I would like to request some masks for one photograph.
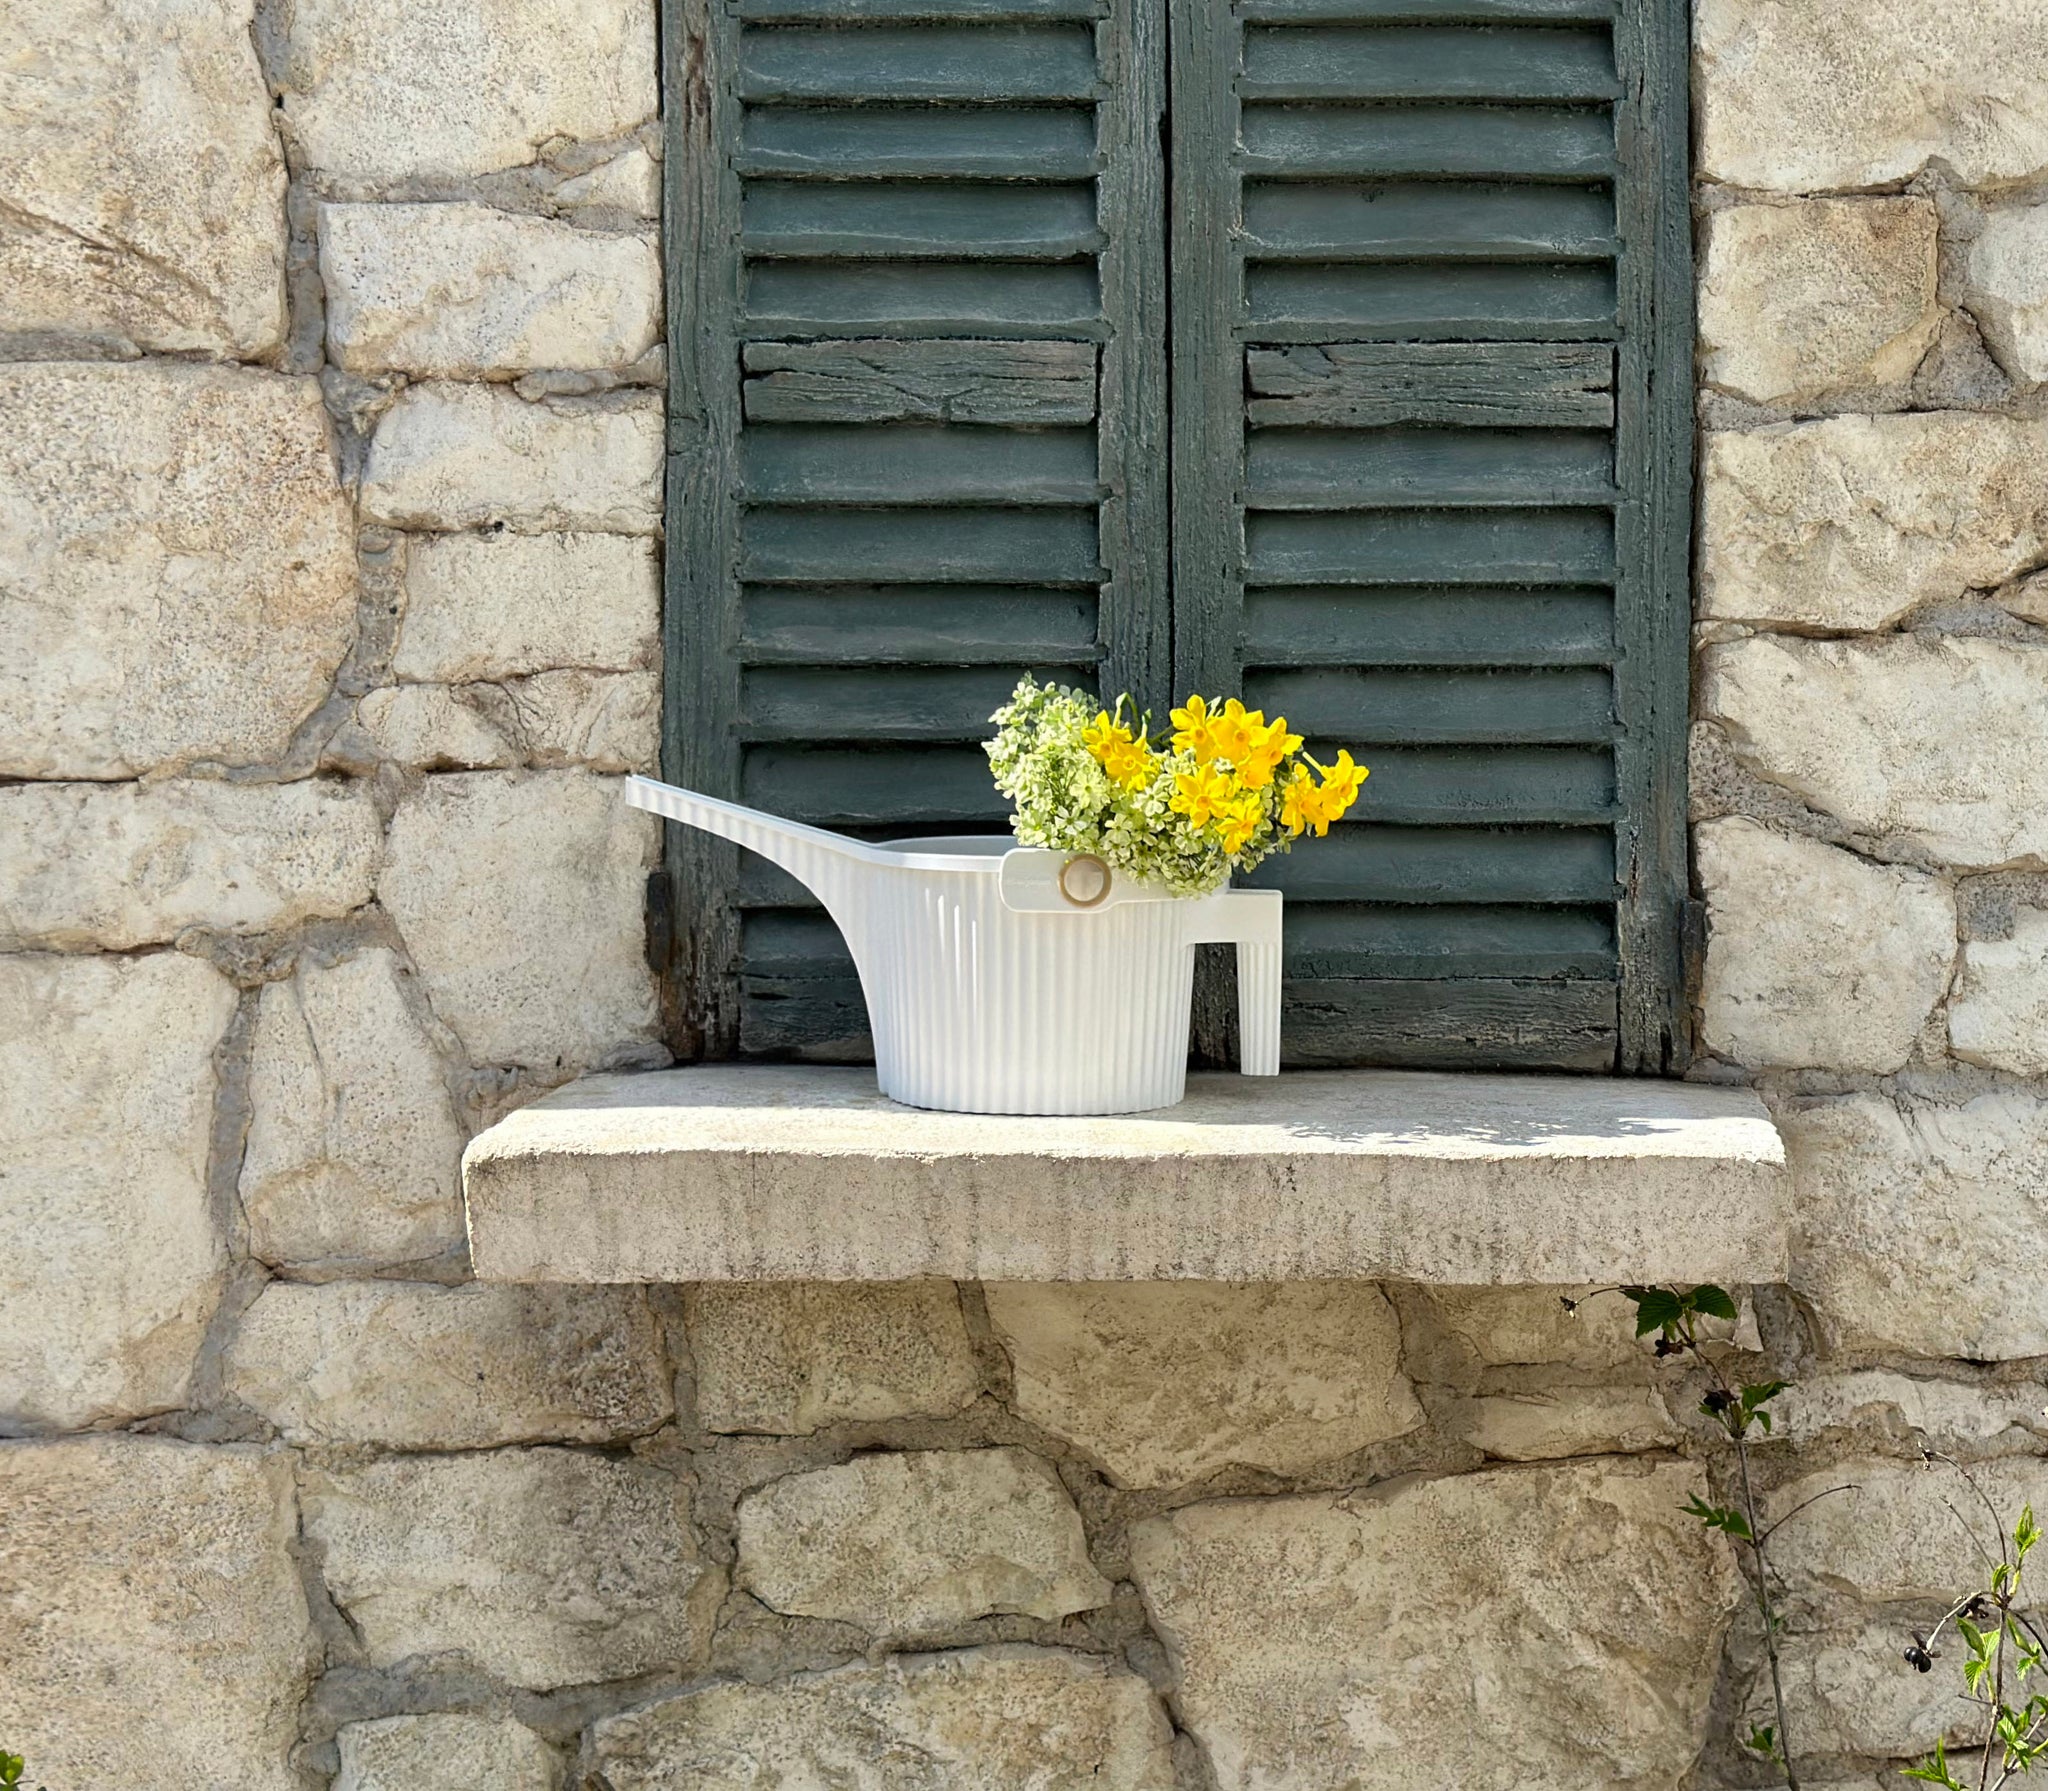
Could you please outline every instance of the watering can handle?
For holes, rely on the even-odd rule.
[[[1238,989],[1240,1070],[1244,1075],[1271,1076],[1279,1073],[1282,990],[1282,895],[1279,891],[1230,889],[1210,898],[1204,920],[1195,937],[1195,943],[1233,943],[1236,947]]]

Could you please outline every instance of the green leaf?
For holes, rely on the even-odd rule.
[[[1787,1389],[1791,1384],[1783,1380],[1774,1380],[1768,1382],[1743,1385],[1740,1390],[1741,1401],[1744,1411],[1756,1412],[1770,1400]]]
[[[1766,1434],[1771,1433],[1773,1426],[1772,1415],[1767,1411],[1760,1410],[1750,1414]]]
[[[2014,1531],[2014,1544],[2019,1559],[2023,1563],[2027,1555],[2040,1538],[2041,1532],[2036,1524],[2033,1509],[2030,1503],[2024,1506]]]
[[[1754,1726],[1744,1744],[1747,1749],[1775,1763],[1783,1764],[1782,1754],[1778,1746],[1775,1726]]]
[[[1641,1337],[1676,1324],[1684,1310],[1679,1297],[1668,1289],[1637,1286],[1624,1286],[1621,1293],[1635,1305],[1637,1313],[1636,1336]]]
[[[1707,1528],[1718,1530],[1741,1540],[1752,1540],[1752,1534],[1749,1524],[1741,1512],[1731,1508],[1708,1505],[1695,1493],[1684,1508],[1687,1514],[1695,1517]]]
[[[1915,1766],[1901,1769],[1903,1776],[1944,1787],[1946,1791],[1963,1791],[1950,1771],[1945,1754],[1945,1743],[1938,1740],[1935,1753]]]
[[[1698,1311],[1708,1316],[1735,1323],[1738,1315],[1735,1303],[1726,1291],[1717,1285],[1704,1284],[1693,1289],[1686,1302],[1690,1309]]]

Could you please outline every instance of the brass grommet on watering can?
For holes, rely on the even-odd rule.
[[[1059,892],[1066,901],[1077,908],[1088,909],[1098,906],[1107,899],[1113,884],[1112,873],[1104,860],[1095,854],[1083,853],[1069,858],[1061,867],[1057,880]],[[1092,867],[1099,876],[1099,886],[1094,894],[1085,898],[1076,894],[1069,884],[1069,876],[1080,866]]]

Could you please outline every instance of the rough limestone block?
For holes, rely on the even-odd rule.
[[[1900,636],[1868,641],[1810,641],[1756,636],[1713,649],[1704,658],[1700,705],[1702,715],[1722,722],[1739,758],[1753,772],[1868,836],[1901,835],[1950,865],[1984,870],[2048,856],[2048,756],[2039,749],[2042,716],[2048,709],[2048,649],[1996,639]]]
[[[656,1028],[653,986],[644,951],[645,880],[658,851],[656,823],[621,802],[617,782],[570,771],[434,776],[403,800],[392,822],[379,898],[398,924],[438,1015],[459,1036],[475,1062],[576,1068],[647,1048]]]
[[[653,673],[612,674],[563,669],[496,684],[459,686],[408,685],[372,690],[358,704],[356,719],[364,739],[383,757],[422,770],[579,766],[604,772],[655,772],[659,755],[659,681]]]
[[[454,1714],[403,1716],[345,1724],[336,1733],[342,1766],[332,1791],[539,1791],[559,1791],[563,1779],[561,1760],[539,1735],[513,1719]]]
[[[197,759],[256,763],[276,758],[326,693],[355,633],[356,564],[351,509],[337,483],[317,381],[194,365],[49,364],[0,366],[0,513],[10,520],[0,535],[0,776],[118,778]]]
[[[2048,423],[1999,416],[1953,412],[1840,417],[1706,437],[1702,484],[1700,612],[1703,619],[1791,623],[1832,630],[1880,630],[1919,607],[2004,583],[2048,556]]]
[[[1117,1284],[991,1284],[985,1289],[990,1317],[1015,1369],[1015,1405],[1020,1414],[1098,1457],[1119,1486],[1152,1487],[1192,1481],[1236,1462],[1290,1474],[1415,1428],[1423,1416],[1400,1366],[1400,1325],[1384,1294],[1372,1283],[1341,1282],[1229,1285],[1194,1281]]]
[[[484,1448],[519,1442],[613,1443],[649,1432],[673,1416],[672,1393],[653,1314],[637,1288],[437,1286],[424,1283],[369,1281],[320,1285],[270,1283],[243,1318],[226,1360],[226,1389],[298,1444],[376,1444],[403,1449]]]
[[[355,373],[399,371],[418,377],[476,378],[541,369],[602,370],[628,367],[659,341],[661,280],[658,250],[652,237],[592,232],[540,217],[502,212],[471,203],[322,206],[320,213],[320,255],[330,357]]]
[[[1923,1379],[1888,1370],[1868,1370],[1800,1377],[1772,1405],[1778,1419],[1770,1441],[1806,1442],[1830,1430],[1870,1427],[1892,1435],[1912,1434],[1939,1449],[1954,1451],[2003,1442],[2035,1446],[2033,1439],[2048,1438],[2048,1417],[2038,1385],[1984,1387]]]
[[[472,176],[530,164],[556,139],[606,139],[625,134],[656,113],[656,27],[652,0],[484,0],[452,9],[433,0],[292,0],[285,13],[284,113],[313,169],[363,182],[395,182],[414,177]]]
[[[260,997],[249,1086],[251,1119],[242,1158],[239,1199],[249,1222],[251,1254],[278,1267],[388,1266],[442,1257],[463,1245],[458,1177],[463,1138],[441,1060],[407,997],[411,977],[391,951],[377,947],[330,966],[305,958],[291,979],[266,985]]]
[[[407,685],[377,689],[366,694],[357,705],[356,720],[363,739],[377,755],[407,767],[427,771],[507,769],[520,765],[522,755],[475,702],[471,690],[434,685]]]
[[[1939,1464],[1873,1457],[1844,1461],[1791,1482],[1770,1494],[1766,1511],[1774,1519],[1812,1500],[1799,1518],[1782,1526],[1771,1550],[1773,1565],[1800,1591],[1845,1593],[1871,1603],[1916,1600],[1949,1602],[1980,1581],[1985,1570],[1978,1540],[1956,1517],[1953,1505],[1984,1530],[1990,1519],[1960,1474]],[[1973,1464],[1970,1471],[1983,1495],[2009,1525],[2026,1503],[2048,1510],[2048,1464],[2035,1458]],[[1814,1496],[1835,1485],[1849,1489],[1817,1500]]]
[[[2048,1075],[2048,911],[2028,908],[2020,914],[2010,939],[1978,940],[1964,944],[1962,973],[1949,1010],[1951,1049],[1966,1061],[2027,1076]]]
[[[661,164],[647,149],[637,147],[559,185],[551,196],[558,205],[599,208],[651,219],[659,215]]]
[[[1967,307],[1978,322],[1993,353],[2007,373],[2024,384],[2048,380],[2048,204],[1995,207],[1987,211],[1980,234],[1970,246],[1967,257]]]
[[[1921,198],[1813,200],[1786,205],[1741,205],[1715,211],[1705,220],[1698,324],[1708,383],[1761,403],[1795,403],[1908,380],[1939,334],[1942,313],[1936,300],[1938,216],[1932,202]]]
[[[291,1547],[294,1533],[291,1469],[282,1456],[138,1437],[0,1444],[0,1608],[8,1613],[7,1646],[0,1650],[0,1710],[6,1711],[7,1748],[28,1758],[32,1780],[59,1790],[183,1785],[251,1791],[303,1791],[290,1759],[314,1662],[309,1617]]]
[[[1479,1287],[1433,1286],[1415,1290],[1428,1307],[1440,1336],[1421,1345],[1429,1360],[1415,1371],[1432,1379],[1465,1378],[1486,1367],[1533,1365],[1558,1366],[1600,1375],[1642,1364],[1645,1346],[1634,1336],[1633,1309],[1621,1298],[1585,1285],[1563,1287]],[[1584,1302],[1575,1309],[1566,1306],[1567,1299]]]
[[[505,387],[430,383],[409,388],[380,418],[371,442],[360,494],[365,517],[403,528],[458,530],[501,524],[528,530],[587,529],[651,535],[660,523],[662,452],[661,402],[651,397],[529,402]]]
[[[285,168],[252,38],[254,0],[6,0],[5,36],[26,51],[0,70],[0,332],[96,338],[118,348],[260,359],[277,350],[284,332]]]
[[[1837,1350],[1882,1349],[1929,1357],[2001,1360],[2048,1353],[2048,1106],[2020,1089],[2002,1088],[1950,1106],[1910,1099],[1897,1105],[1873,1093],[1793,1106],[1779,1115],[1795,1177],[1796,1232],[1790,1283],[1811,1303],[1827,1341]]]
[[[1675,1786],[1701,1749],[1725,1624],[1740,1587],[1726,1552],[1680,1509],[1706,1482],[1693,1465],[1601,1463],[1490,1471],[1423,1482],[1395,1482],[1376,1493],[1210,1502],[1136,1524],[1130,1534],[1134,1575],[1178,1673],[1180,1720],[1204,1747],[1222,1791],[1411,1791],[1420,1759],[1434,1782],[1470,1791],[1600,1791]]]
[[[1901,1657],[1909,1626],[1894,1616],[1859,1621],[1836,1618],[1817,1634],[1802,1634],[1782,1650],[1786,1700],[1785,1725],[1803,1756],[1856,1755],[1918,1760],[1931,1752],[1937,1737],[1953,1743],[1980,1738],[1984,1728],[1977,1711],[1958,1694],[1959,1669],[1951,1675],[1952,1660],[1944,1659],[1930,1675],[1906,1669]],[[1741,1717],[1739,1733],[1778,1722],[1768,1674],[1759,1673]],[[1848,1791],[1830,1784],[1824,1791]]]
[[[690,1339],[696,1369],[698,1421],[712,1432],[804,1435],[841,1422],[874,1422],[910,1416],[948,1417],[975,1401],[982,1384],[954,1285],[947,1281],[898,1283],[707,1283],[696,1290]]]
[[[1050,1621],[1108,1603],[1112,1589],[1090,1562],[1079,1513],[1050,1465],[1020,1449],[869,1454],[837,1466],[786,1476],[742,1500],[738,1510],[739,1562],[735,1581],[777,1612],[854,1622],[880,1635],[941,1628],[993,1613],[1018,1613]]]
[[[1462,1439],[1488,1456],[1507,1461],[1537,1461],[1584,1455],[1642,1451],[1673,1446],[1681,1437],[1661,1396],[1651,1388],[1618,1389],[1578,1388],[1551,1392],[1492,1395],[1473,1400],[1458,1422]]]
[[[1696,861],[1709,916],[1708,950],[1701,995],[1703,1043],[1716,1054],[1746,1067],[1896,1071],[1906,1063],[1925,1022],[1947,987],[1957,949],[1954,896],[1948,886],[1925,874],[1871,861],[1818,841],[1780,834],[1738,816],[1704,824],[1696,830]]]
[[[659,565],[653,540],[597,533],[541,534],[486,533],[419,537],[407,545],[403,606],[392,662],[393,676],[406,682],[455,684],[516,677],[564,668],[623,672],[652,666],[658,646],[660,591]]]
[[[0,956],[0,1308],[18,1317],[0,1328],[0,1430],[79,1427],[134,1419],[183,1404],[195,1361],[220,1293],[226,1258],[206,1186],[216,1082],[212,1056],[236,1007],[233,987],[196,958],[159,954],[132,958]]]
[[[1873,0],[1846,7],[1834,0],[1699,0],[1694,14],[1694,92],[1700,125],[1695,154],[1702,176],[1738,186],[1796,192],[1881,186],[1905,179],[1935,157],[1947,163],[1966,187],[2024,179],[2048,167],[2048,20],[2036,0]]]
[[[1023,1647],[984,1647],[927,1655],[897,1655],[877,1664],[848,1666],[762,1685],[719,1683],[601,1720],[592,1731],[591,1756],[612,1791],[761,1791],[762,1787],[829,1785],[843,1791],[1174,1791],[1171,1732],[1164,1714],[1142,1679],[1099,1657]]]
[[[700,1561],[682,1482],[642,1462],[542,1447],[483,1454],[388,1459],[351,1471],[306,1474],[302,1493],[306,1534],[320,1552],[326,1585],[361,1638],[369,1664],[382,1669],[416,1656],[453,1652],[512,1685],[541,1690],[688,1666],[702,1655],[721,1586]]]
[[[381,842],[381,825],[365,787],[317,779],[273,786],[174,778],[152,784],[23,784],[0,789],[0,837],[24,843],[21,849],[0,853],[0,950],[48,948],[124,950],[171,941],[189,926],[243,933],[283,930],[316,919],[340,917],[368,903]]]

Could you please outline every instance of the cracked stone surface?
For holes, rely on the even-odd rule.
[[[875,1422],[915,1415],[947,1417],[973,1403],[982,1386],[956,1289],[947,1281],[898,1283],[753,1282],[704,1283],[695,1290],[691,1343],[696,1368],[698,1420],[713,1432],[805,1435],[842,1422]]]
[[[115,779],[197,760],[260,764],[277,758],[328,691],[356,630],[356,556],[351,508],[337,481],[320,389],[315,380],[197,365],[52,363],[0,365],[0,512],[9,522],[0,533],[0,777]]]
[[[830,1784],[837,1791],[957,1791],[967,1786],[1016,1791],[1172,1791],[1176,1784],[1167,1719],[1141,1678],[1104,1660],[1050,1649],[985,1647],[843,1667],[761,1685],[717,1684],[604,1719],[595,1728],[592,1756],[612,1791],[663,1791],[685,1783],[695,1791],[740,1791]]]
[[[661,402],[648,396],[610,402],[575,400],[529,402],[507,388],[434,381],[408,388],[379,420],[371,443],[360,496],[365,517],[395,527],[456,531],[500,524],[529,531],[590,530],[649,535],[659,528],[663,454]]]
[[[1131,1532],[1133,1573],[1177,1671],[1181,1719],[1204,1747],[1222,1791],[1408,1791],[1424,1758],[1433,1780],[1471,1791],[1584,1791],[1676,1785],[1693,1762],[1738,1581],[1726,1555],[1681,1508],[1705,1483],[1692,1465],[1585,1463],[1391,1482],[1368,1493],[1212,1501],[1139,1522]],[[1513,1723],[1513,1746],[1500,1745],[1502,1723]]]
[[[1946,990],[1957,950],[1954,893],[1933,876],[1868,860],[1815,840],[1780,834],[1744,818],[1727,818],[1695,829],[1696,859],[1708,910],[1709,939],[1701,993],[1702,1037],[1708,1048],[1733,1062],[1755,1067],[1813,1067],[1890,1072],[1906,1065],[1922,1028]]]
[[[690,1524],[686,1484],[650,1465],[554,1447],[443,1456],[399,1457],[329,1474],[308,1470],[301,1484],[307,1534],[321,1551],[327,1585],[359,1634],[371,1665],[383,1668],[420,1656],[455,1654],[513,1685],[538,1690],[687,1667],[701,1657],[721,1585],[702,1563]]]
[[[371,947],[338,962],[303,961],[290,979],[265,985],[259,1000],[249,1084],[253,1114],[242,1157],[239,1189],[253,1255],[280,1267],[392,1266],[442,1257],[463,1247],[458,1171],[464,1138],[439,1054],[406,991],[414,979],[391,950]]]
[[[244,1316],[231,1346],[225,1376],[227,1391],[300,1444],[373,1444],[413,1450],[486,1448],[524,1442],[614,1443],[647,1433],[673,1416],[673,1400],[653,1314],[639,1289],[560,1286],[437,1286],[423,1283],[371,1281],[308,1285],[271,1282]]]
[[[661,266],[653,237],[605,233],[463,202],[429,204],[327,205],[320,212],[320,251],[330,352],[337,364],[357,373],[397,371],[424,378],[478,378],[543,369],[625,369],[659,340]]]
[[[88,343],[103,351],[193,353],[257,360],[276,352],[284,334],[285,168],[252,38],[253,0],[7,0],[4,34],[19,50],[0,69],[0,334]]]
[[[378,185],[420,177],[476,176],[535,163],[544,147],[559,139],[601,140],[625,134],[657,112],[655,9],[651,0],[479,0],[456,11],[428,0],[294,0],[286,13],[283,112],[313,168],[365,185],[365,197]]]
[[[0,949],[125,950],[170,942],[189,927],[248,933],[284,930],[312,920],[338,918],[369,902],[382,831],[366,787],[327,780],[261,785],[178,778],[150,784],[22,784],[0,789],[0,834],[41,843],[36,852],[0,853]]]
[[[162,953],[118,957],[0,956],[0,1156],[0,1306],[34,1318],[0,1327],[0,1432],[128,1421],[183,1404],[226,1269],[226,1245],[216,1226],[207,1180],[216,1079],[213,1056],[237,1005],[233,987],[196,958]]]
[[[1742,432],[1711,432],[1703,439],[1699,605],[1700,619],[1791,624],[1831,630],[1886,628],[1922,605],[1959,600],[1970,590],[2001,585],[2048,559],[2048,423],[1964,412],[1837,417]]]
[[[0,1607],[8,1612],[8,1645],[0,1651],[0,1710],[7,1712],[8,1750],[24,1753],[36,1782],[58,1787],[214,1786],[242,1791],[304,1791],[291,1759],[316,1660],[306,1603],[291,1550],[295,1526],[290,1463],[261,1451],[125,1436],[41,1443],[0,1442]]]
[[[1112,1589],[1089,1560],[1079,1512],[1050,1465],[1020,1449],[865,1454],[838,1466],[789,1475],[748,1496],[739,1506],[739,1583],[775,1611],[857,1623],[876,1633],[915,1633],[1005,1611],[1051,1620],[1108,1603]]]
[[[571,1070],[634,1054],[656,1056],[654,990],[645,955],[645,884],[658,847],[657,823],[622,803],[617,781],[569,771],[462,774],[432,776],[403,800],[390,826],[387,863],[378,883],[379,899],[398,923],[437,1013],[480,1063],[512,1063]]]
[[[1013,1362],[1019,1412],[1100,1459],[1120,1486],[1151,1487],[1190,1481],[1236,1462],[1291,1474],[1415,1428],[1423,1415],[1400,1368],[1399,1322],[1381,1290],[1369,1283],[1231,1285],[1159,1282],[1122,1284],[992,1284],[985,1290],[991,1321]]]
[[[2031,1091],[2008,1086],[1955,1102],[1907,1099],[1896,1103],[1873,1093],[1791,1104],[1777,1115],[1794,1175],[1795,1199],[1791,1285],[1809,1302],[1831,1350],[1886,1349],[1923,1357],[2003,1360],[2048,1354],[2048,1106]]]
[[[1981,869],[2048,863],[2048,756],[2038,749],[2039,719],[2048,703],[2048,646],[1981,638],[1898,636],[1866,641],[1815,641],[1756,636],[1711,649],[1701,661],[1700,712],[1723,723],[1739,760],[1754,773],[1869,837],[1900,836],[1947,865]]]

